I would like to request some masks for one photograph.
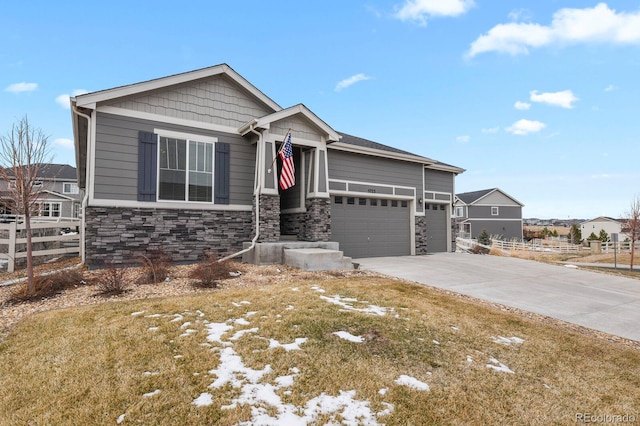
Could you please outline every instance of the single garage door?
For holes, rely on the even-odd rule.
[[[446,252],[447,250],[447,231],[448,227],[446,210],[449,205],[441,204],[436,204],[426,203],[425,206],[427,245],[427,253]]]
[[[332,241],[337,241],[345,255],[356,258],[361,257],[372,257],[406,255],[411,255],[410,220],[410,211],[408,201],[338,196],[332,196],[332,202],[331,221]]]

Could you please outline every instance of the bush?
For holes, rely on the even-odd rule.
[[[218,262],[217,256],[208,254],[190,273],[189,277],[198,280],[197,285],[198,287],[211,288],[217,288],[219,281],[230,278],[230,274],[233,270],[231,261]]]
[[[126,268],[118,266],[114,264],[108,264],[105,268],[98,272],[96,275],[95,281],[99,294],[104,295],[114,295],[124,293],[128,288],[128,284],[125,278],[126,272]]]
[[[478,236],[477,240],[479,244],[485,245],[487,246],[491,244],[491,240],[489,235],[486,229],[483,229],[479,235]]]
[[[29,294],[28,287],[28,282],[24,281],[16,285],[14,290],[9,300],[10,303],[16,303],[26,301],[31,301],[54,296],[69,288],[74,288],[86,284],[82,271],[78,269],[70,269],[57,272],[51,274],[38,276],[34,277],[34,286],[35,290],[33,294]]]
[[[168,276],[172,261],[171,255],[166,254],[161,248],[156,250],[149,250],[146,255],[140,255],[139,260],[143,265],[143,273],[139,279],[139,284],[152,283],[157,283],[165,281]]]

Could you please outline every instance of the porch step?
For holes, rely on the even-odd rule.
[[[290,249],[284,249],[284,264],[291,266],[300,268],[309,271],[334,270],[349,270],[353,269],[351,258],[343,256],[343,252],[338,250],[325,249],[321,248],[292,248]]]

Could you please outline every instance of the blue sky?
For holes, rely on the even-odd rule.
[[[525,205],[523,217],[590,218],[602,215],[617,217],[624,213],[640,187],[640,1],[541,0],[537,2],[514,0],[367,0],[307,2],[273,1],[240,1],[138,2],[113,0],[108,2],[43,1],[7,2],[0,16],[0,133],[4,134],[24,115],[47,134],[57,162],[75,165],[68,95],[118,86],[215,65],[225,62],[284,108],[302,102],[336,130],[373,140],[467,169],[455,179],[457,193],[499,187]]]

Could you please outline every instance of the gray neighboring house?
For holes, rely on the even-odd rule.
[[[504,240],[523,240],[523,225],[522,210],[523,204],[501,190],[496,188],[457,194],[456,193],[454,207],[455,220],[458,236],[475,239],[485,229],[489,235],[499,236]]]
[[[337,241],[347,257],[412,255],[451,250],[451,209],[454,193],[454,177],[465,170],[372,141],[337,132],[302,103],[284,109],[225,64],[120,87],[76,96],[71,103],[79,186],[88,193],[84,209],[85,259],[89,264],[105,261],[127,262],[146,250],[161,248],[177,261],[194,261],[207,251],[222,256],[238,251],[259,232],[258,243],[296,240],[313,242]],[[277,185],[281,161],[272,162],[289,129],[292,137],[296,185],[282,192]]]
[[[80,193],[77,181],[77,172],[75,168],[66,164],[60,164],[44,163],[37,165],[39,168],[38,179],[34,184],[41,188],[41,194],[37,202],[38,210],[36,216],[56,218],[54,217],[76,218],[80,217],[81,211],[82,196]],[[0,192],[3,197],[11,196],[7,185],[11,185],[11,182],[0,181]],[[11,214],[14,212],[9,211],[5,204],[2,204],[2,213],[7,214]]]

